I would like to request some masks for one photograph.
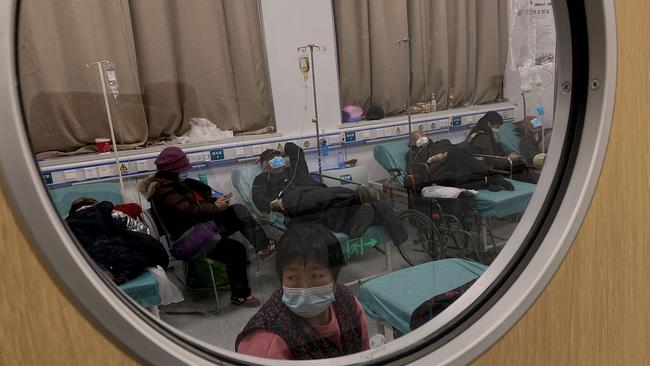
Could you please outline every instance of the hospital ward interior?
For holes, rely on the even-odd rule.
[[[380,348],[419,329],[433,329],[512,242],[510,238],[527,234],[518,226],[545,176],[545,157],[563,145],[553,139],[556,89],[556,28],[551,2],[514,0],[447,1],[429,0],[387,1],[336,0],[110,1],[43,2],[22,0],[18,19],[17,64],[22,111],[34,156],[53,205],[87,263],[106,286],[139,314],[201,347],[268,359],[311,360],[343,356]]]

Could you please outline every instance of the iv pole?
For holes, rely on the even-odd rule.
[[[406,61],[407,81],[407,109],[408,127],[409,155],[411,162],[413,158],[412,137],[411,139],[412,133],[411,108],[411,100],[410,96],[411,84],[411,73],[410,54],[411,46],[414,42],[410,38],[406,37],[397,41],[397,46],[404,45],[408,45],[405,48]]]
[[[98,71],[102,89],[105,105],[107,115],[108,119],[110,132],[113,145],[113,151],[115,159],[120,188],[120,193],[124,202],[126,202],[126,198],[124,185],[122,173],[120,167],[120,162],[117,147],[112,118],[107,91],[106,84],[104,77],[103,66],[105,64],[109,64],[112,62],[108,60],[104,60],[86,64],[86,68],[90,68],[94,65],[96,65]]]
[[[326,51],[326,48],[324,46],[320,46],[313,44],[308,44],[308,45],[297,48],[297,51],[304,53],[309,49],[310,53],[311,68],[312,76],[313,93],[314,107],[314,112],[315,116],[312,120],[316,125],[317,153],[318,164],[319,174],[319,182],[323,184],[322,171],[321,142],[317,103],[317,99],[316,82],[314,62],[314,50],[319,51]]]

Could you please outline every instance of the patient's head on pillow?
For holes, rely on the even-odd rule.
[[[306,288],[322,286],[335,281],[338,276],[341,267],[346,263],[339,242],[332,232],[321,224],[294,224],[287,230],[278,243],[278,249],[276,257],[276,272],[284,287],[295,288]]]
[[[71,215],[76,212],[82,209],[87,207],[96,205],[99,202],[95,199],[90,197],[82,197],[73,201],[72,203],[68,214]]]

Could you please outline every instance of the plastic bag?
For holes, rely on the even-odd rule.
[[[214,141],[233,137],[233,131],[229,130],[222,130],[210,120],[203,118],[192,118],[190,121],[190,130],[181,136],[174,138],[172,142],[181,144]]]
[[[168,278],[163,268],[159,266],[147,268],[155,276],[157,281],[159,285],[159,292],[161,301],[161,305],[167,305],[172,303],[176,303],[180,302],[184,300],[182,293],[178,287]]]

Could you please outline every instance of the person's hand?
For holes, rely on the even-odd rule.
[[[284,211],[284,207],[281,198],[277,198],[270,202],[270,205],[273,210],[278,211]]]
[[[516,160],[520,158],[520,155],[514,152],[510,153],[507,157],[512,161],[512,160]]]
[[[219,210],[223,210],[227,208],[230,204],[230,197],[225,196],[221,196],[216,200],[214,204],[216,205]]]
[[[447,157],[447,153],[445,152],[443,153],[438,153],[433,155],[427,160],[427,164],[431,164],[431,163],[439,161],[444,159]]]

